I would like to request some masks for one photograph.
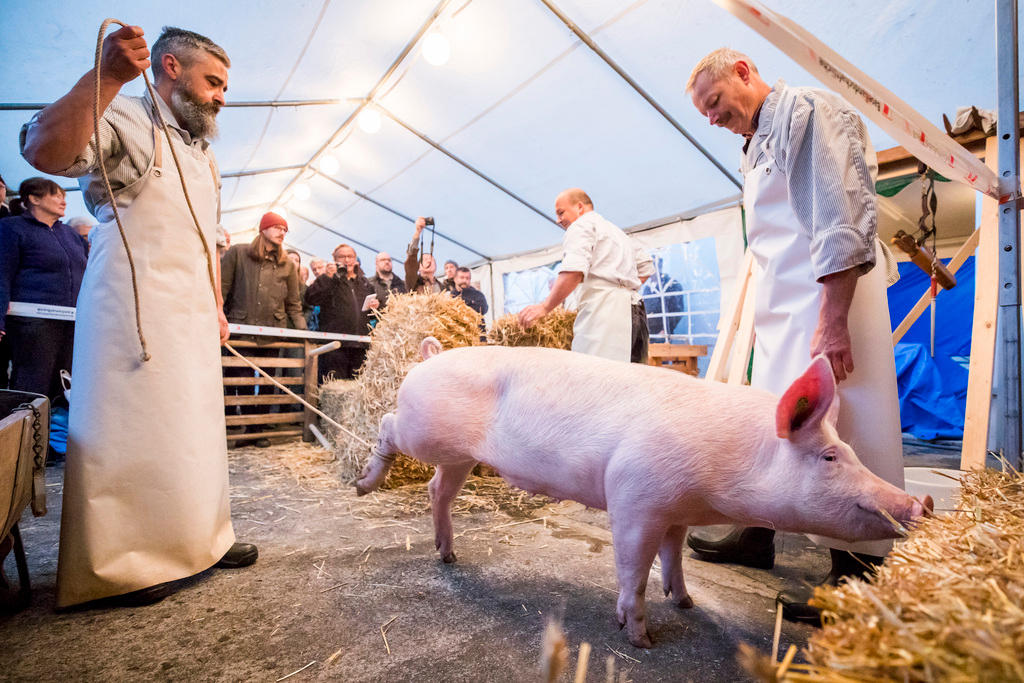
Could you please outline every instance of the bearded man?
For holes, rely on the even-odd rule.
[[[119,90],[150,66],[150,52],[140,27],[125,27],[107,37],[103,45],[100,91],[101,118],[98,142],[135,263],[131,269],[100,172],[93,130],[94,71],[88,72],[65,96],[39,112],[21,131],[22,154],[40,172],[78,178],[87,206],[100,222],[93,230],[90,259],[78,301],[73,372],[76,399],[71,404],[57,583],[58,608],[108,598],[108,604],[135,605],[158,601],[171,592],[171,583],[214,566],[232,568],[253,564],[258,554],[254,545],[235,543],[229,508],[225,428],[219,345],[229,337],[220,291],[220,261],[209,252],[225,241],[219,222],[220,179],[208,141],[216,134],[215,116],[224,104],[230,61],[223,49],[202,35],[169,26],[153,45],[152,60],[156,98],[120,96]],[[133,276],[137,284],[142,332],[148,344],[149,360],[141,358],[132,289]],[[183,198],[181,177],[187,188],[204,241]],[[207,263],[212,260],[216,280],[211,283]],[[172,158],[172,145],[180,165],[180,174]]]

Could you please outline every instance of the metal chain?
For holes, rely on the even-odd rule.
[[[16,408],[16,410],[26,409],[31,411],[33,415],[33,450],[34,464],[36,469],[42,469],[45,467],[44,452],[41,431],[42,431],[40,410],[31,403],[23,403]]]

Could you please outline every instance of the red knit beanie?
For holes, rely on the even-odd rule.
[[[261,232],[273,226],[282,226],[287,230],[288,226],[287,221],[282,217],[276,213],[272,212],[267,212],[261,219],[259,226],[260,233]]]

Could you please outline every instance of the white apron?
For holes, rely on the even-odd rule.
[[[78,300],[73,367],[75,395],[71,403],[57,583],[57,605],[61,607],[115,595],[194,575],[214,565],[234,543],[229,508],[227,459],[217,312],[203,248],[190,215],[164,134],[156,135],[156,152],[136,198],[117,201],[137,272],[142,327],[152,359],[142,364],[127,259],[109,204],[101,207],[101,223],[93,230],[90,256]],[[215,243],[217,192],[209,159],[171,132],[192,202],[211,249]]]
[[[631,311],[632,291],[603,279],[587,276],[580,285],[580,298],[574,325],[571,350],[614,360],[629,362],[631,349]]]
[[[744,197],[749,247],[756,261],[755,342],[751,385],[781,395],[809,364],[811,340],[817,326],[822,285],[817,282],[811,266],[810,241],[791,208],[784,173],[764,147],[757,166],[745,174]],[[849,327],[855,371],[837,386],[840,402],[838,433],[851,446],[864,466],[883,479],[903,489],[904,477],[898,394],[886,294],[886,274],[880,246],[876,243],[876,267],[858,279],[849,315]],[[892,541],[849,542],[810,536],[818,544],[882,557],[891,549]]]

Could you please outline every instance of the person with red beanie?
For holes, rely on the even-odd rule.
[[[287,256],[283,244],[288,228],[286,219],[273,212],[268,212],[261,218],[258,235],[250,244],[235,244],[226,251],[221,262],[221,282],[225,314],[229,323],[300,329],[306,329],[299,289],[298,268]],[[242,414],[263,414],[269,412],[269,405],[244,405],[238,407]],[[224,368],[225,376],[251,376],[252,372],[249,368]],[[277,355],[278,349],[256,347],[249,355],[267,357]],[[238,395],[253,395],[254,386],[229,387]],[[270,446],[269,438],[261,438],[256,441],[258,447]],[[256,343],[271,343],[274,338],[258,337]],[[259,431],[257,426],[250,426],[249,431]]]

